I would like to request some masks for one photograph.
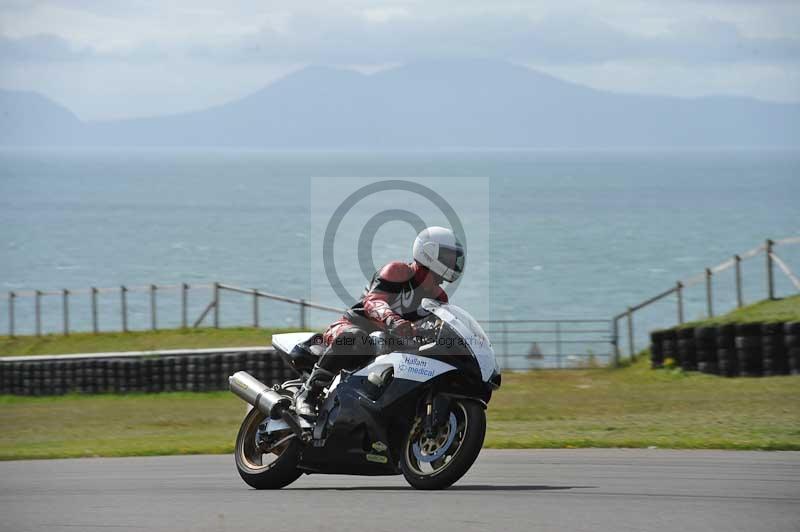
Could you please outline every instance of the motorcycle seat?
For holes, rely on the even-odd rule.
[[[325,346],[322,339],[322,334],[317,333],[304,342],[298,343],[296,349],[303,351],[309,355],[318,358],[325,352]]]
[[[307,372],[311,370],[325,351],[325,346],[322,340],[322,334],[309,332],[301,333],[284,333],[273,336],[272,341],[273,345],[286,363],[300,373]]]

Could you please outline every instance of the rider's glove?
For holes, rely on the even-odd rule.
[[[385,321],[389,332],[396,337],[405,338],[409,338],[414,337],[416,333],[415,328],[413,323],[398,316],[390,316]]]

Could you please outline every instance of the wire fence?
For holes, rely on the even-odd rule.
[[[225,326],[242,325],[257,327],[263,325],[308,328],[310,311],[340,315],[345,309],[255,289],[216,282],[204,284],[143,285],[80,289],[11,291],[7,293],[7,330],[10,337],[22,334],[42,335],[52,333],[67,335],[79,331],[102,332],[173,328],[222,327],[225,307]],[[715,316],[715,278],[725,271],[732,271],[737,307],[744,306],[743,263],[763,255],[765,260],[766,298],[777,298],[776,273],[780,272],[788,279],[792,293],[800,292],[800,279],[775,249],[800,243],[799,236],[777,240],[767,239],[764,244],[730,258],[643,301],[610,319],[510,320],[483,320],[501,365],[506,369],[593,367],[619,363],[625,342],[630,358],[636,353],[635,315],[654,304],[674,297],[674,318],[679,325],[686,322],[685,291],[692,286],[703,286],[705,294],[705,316]],[[82,311],[78,325],[73,318],[77,307]],[[168,299],[170,313],[165,313],[161,305]],[[625,326],[625,337],[620,336]]]
[[[80,331],[95,333],[173,328],[223,327],[232,325],[259,327],[264,323],[274,326],[278,324],[304,329],[309,327],[308,313],[313,310],[329,314],[342,314],[345,309],[275,294],[258,289],[249,289],[223,283],[197,284],[182,283],[178,285],[127,285],[111,288],[12,291],[8,293],[8,335],[13,337],[21,333],[34,335],[57,334],[67,335]],[[607,364],[612,358],[611,328],[608,320],[561,319],[557,320],[482,320],[495,347],[500,365],[505,369],[593,367]],[[265,315],[265,301],[282,305],[282,309],[272,308],[269,315]],[[82,318],[77,326],[73,318],[76,308],[81,311]],[[290,322],[286,323],[287,310],[296,317]],[[23,320],[18,319],[21,308],[27,311]]]
[[[609,364],[613,359],[611,322],[606,319],[561,319],[557,320],[482,320],[486,333],[490,337],[500,365],[503,369],[529,369],[552,368],[556,369],[601,367]]]
[[[248,312],[242,312],[241,300],[230,303],[236,310],[233,322],[229,320],[227,324],[261,326],[264,319],[263,301],[294,305],[297,319],[288,324],[283,319],[270,321],[271,325],[283,324],[303,328],[307,327],[309,310],[316,310],[331,313],[341,313],[344,309],[271,293],[258,289],[248,289],[220,283],[194,284],[183,283],[178,285],[123,285],[111,288],[11,291],[7,293],[8,315],[7,330],[10,337],[27,333],[37,336],[50,333],[68,335],[72,332],[84,331],[99,332],[127,332],[138,329],[158,330],[165,328],[196,328],[202,326],[222,327],[223,293],[228,293],[248,297]],[[88,318],[81,321],[82,327],[76,327],[72,319],[76,306],[81,308],[84,319],[88,308]],[[166,316],[160,313],[160,304],[170,297],[170,308],[179,313]],[[21,309],[26,309],[26,323],[21,324],[18,316]],[[248,315],[249,323],[242,321],[243,315]],[[138,318],[136,324],[132,323],[134,317]],[[146,317],[146,323],[142,324],[142,317]],[[285,317],[285,309],[280,315]]]
[[[746,304],[744,295],[745,287],[743,280],[743,264],[762,255],[765,259],[764,263],[765,295],[767,299],[774,300],[778,298],[776,270],[784,274],[789,284],[787,291],[793,294],[800,293],[800,278],[792,271],[787,262],[777,254],[776,248],[800,244],[800,235],[776,240],[766,239],[764,243],[743,253],[738,254],[683,281],[677,281],[675,285],[631,307],[611,318],[612,328],[613,363],[618,364],[623,351],[622,343],[627,343],[627,355],[632,358],[637,351],[634,315],[641,311],[674,295],[674,322],[680,325],[686,323],[686,310],[685,297],[686,289],[695,286],[702,286],[704,291],[705,317],[712,319],[715,315],[715,293],[718,287],[715,283],[715,279],[721,272],[733,271],[733,288],[735,292],[735,304],[738,309]],[[625,337],[621,338],[621,320],[624,320]]]

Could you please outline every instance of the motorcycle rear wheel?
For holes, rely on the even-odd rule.
[[[417,419],[404,442],[400,459],[400,466],[406,480],[414,488],[424,490],[437,490],[447,488],[460,479],[469,469],[476,459],[483,445],[486,427],[486,419],[484,407],[476,401],[461,399],[451,401],[449,420],[437,428],[434,436],[426,438],[421,429],[421,418]]]
[[[256,441],[256,434],[258,427],[266,418],[264,414],[253,407],[243,421],[238,434],[234,453],[237,469],[242,479],[250,486],[256,489],[280,489],[290,484],[303,474],[297,467],[299,442],[293,437],[287,437],[286,442],[276,446],[267,453],[258,448]]]

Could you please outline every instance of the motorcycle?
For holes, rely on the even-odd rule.
[[[297,415],[293,409],[293,397],[308,376],[324,349],[319,333],[289,333],[273,335],[273,346],[286,362],[301,376],[270,388],[242,370],[228,378],[231,391],[252,406],[242,422],[235,444],[235,462],[241,478],[255,489],[277,489],[287,486],[304,474],[402,475],[413,488],[430,490],[447,488],[463,476],[473,464],[483,445],[486,427],[485,411],[494,391],[501,386],[501,375],[491,343],[481,326],[464,310],[455,305],[424,298],[421,305],[428,314],[418,324],[415,342],[405,343],[382,332],[371,333],[367,347],[374,356],[369,364],[354,371],[341,370],[323,393],[316,418],[310,420]]]

